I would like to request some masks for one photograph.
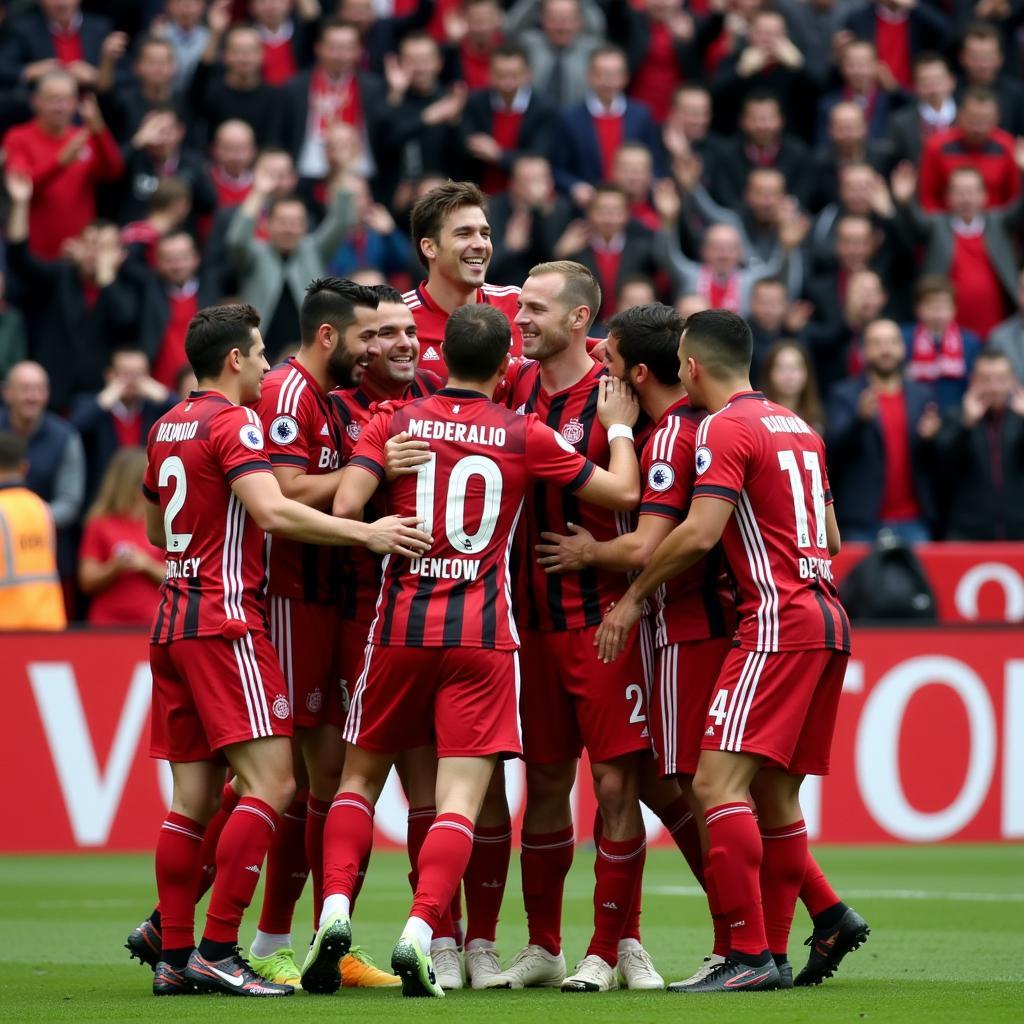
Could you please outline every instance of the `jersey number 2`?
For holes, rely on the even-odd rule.
[[[806,498],[801,471],[794,450],[778,451],[779,466],[789,477],[794,508],[797,544],[799,548],[807,548],[811,546]],[[809,475],[815,522],[815,546],[820,549],[826,548],[825,503],[821,468],[817,452],[804,450],[803,455],[803,468]]]
[[[173,529],[173,519],[181,510],[187,497],[187,483],[184,463],[179,456],[170,456],[161,464],[158,483],[160,487],[166,487],[171,480],[176,484],[164,510],[164,528],[167,552],[184,552],[193,537],[192,533],[176,533]]]
[[[467,555],[480,554],[492,539],[499,517],[502,489],[502,477],[500,469],[494,460],[480,455],[467,455],[454,464],[450,472],[444,506],[445,530],[449,543],[453,549]],[[420,528],[427,533],[433,533],[436,478],[436,456],[420,468],[417,480],[417,515],[423,522]],[[469,480],[475,476],[482,478],[484,486],[483,507],[479,525],[475,533],[467,533],[465,527],[465,501]]]

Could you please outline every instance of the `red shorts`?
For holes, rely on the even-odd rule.
[[[286,686],[273,648],[265,633],[249,634],[234,642],[217,637],[178,640],[150,647],[153,695],[150,756],[176,762],[215,760],[215,752],[232,744],[272,736],[291,736],[293,724]]]
[[[476,648],[417,648],[368,645],[364,666],[353,694],[343,736],[348,742],[374,753],[395,753],[430,744],[436,745],[438,757],[518,756],[522,750],[516,703],[519,677],[518,653]]]
[[[550,764],[579,757],[585,747],[592,763],[602,763],[630,753],[651,750],[646,708],[646,687],[638,632],[632,631],[624,653],[608,666],[599,660],[594,642],[596,626],[578,630],[545,632],[524,630],[521,640],[522,678],[520,713],[524,731],[524,756],[527,763]]]
[[[344,707],[347,715],[351,696],[361,673],[371,625],[370,621],[344,620],[341,623],[340,673],[344,694]]]
[[[272,595],[266,599],[271,641],[276,651],[293,710],[294,728],[312,728],[325,724],[343,727],[347,705],[341,685],[340,627],[341,621],[336,607]]]
[[[657,650],[657,675],[651,703],[651,723],[652,741],[659,760],[659,772],[664,777],[680,774],[693,775],[696,771],[706,724],[707,712],[725,659],[732,648],[732,638],[714,638],[671,644]]]
[[[794,774],[828,775],[833,732],[849,654],[840,651],[826,650],[762,653],[733,649],[726,659],[707,713],[702,749],[758,754]]]

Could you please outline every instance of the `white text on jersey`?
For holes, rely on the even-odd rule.
[[[411,436],[427,439],[443,440],[497,447],[504,447],[506,440],[506,429],[501,427],[480,426],[449,421],[423,421],[412,419],[406,428]]]
[[[179,422],[164,422],[159,425],[155,442],[175,442],[193,439],[196,435],[199,424],[198,420]]]
[[[412,558],[410,562],[410,573],[435,578],[459,580],[464,579],[472,581],[476,579],[478,575],[480,562],[475,560],[454,558],[450,559],[438,558]]]
[[[800,418],[795,416],[773,415],[761,417],[761,422],[771,433],[808,434],[813,433],[808,425]]]

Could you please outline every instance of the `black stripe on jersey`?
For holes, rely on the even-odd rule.
[[[332,392],[328,397],[333,415],[342,423],[347,427],[352,421],[351,415],[346,403],[342,400],[340,396]]]
[[[672,519],[679,522],[683,521],[686,517],[684,510],[667,505],[653,502],[641,503],[638,509],[638,514],[652,514],[661,516]]]
[[[239,465],[228,471],[225,477],[229,484],[240,477],[249,473],[261,471],[272,472],[271,466],[267,461],[261,460],[254,460]]]
[[[722,546],[718,543],[705,558],[705,569],[701,588],[702,598],[710,637],[723,637],[727,635],[725,616],[718,592],[718,581],[722,572],[723,552]]]
[[[151,503],[155,504],[159,504],[159,495],[156,491],[150,490],[144,483],[141,488],[144,498]]]
[[[546,576],[547,603],[550,610],[553,630],[565,630],[567,623],[564,608],[562,586],[563,582],[561,574],[553,573]],[[547,499],[551,485],[546,484],[535,486],[535,512],[538,536],[543,531],[550,529],[547,514]],[[568,400],[568,394],[562,394],[552,400],[546,419],[546,425],[559,432],[562,415]],[[578,508],[578,502],[563,493],[563,506],[565,514],[565,521],[580,521],[573,518],[569,509],[565,508],[567,496],[572,506]],[[539,620],[535,622],[536,614],[531,601],[531,629],[539,628]],[[527,552],[527,558],[534,558],[534,552]],[[538,375],[536,391],[539,391],[540,380]],[[533,576],[532,571],[528,576],[532,580]]]
[[[846,611],[842,604],[836,597],[831,594],[827,594],[826,597],[830,604],[835,607],[838,618],[840,622],[842,634],[842,645],[841,649],[846,653],[850,653],[851,648],[850,625]]]
[[[202,593],[199,579],[193,576],[187,579],[187,589],[188,595],[185,616],[183,634],[184,639],[196,638],[199,630],[200,606]]]
[[[586,459],[585,463],[575,478],[566,486],[568,491],[575,493],[587,483],[592,477],[596,468],[592,460]]]
[[[602,612],[598,595],[599,579],[597,569],[592,566],[579,571],[580,596],[582,601],[585,619],[588,626],[601,624]],[[582,450],[587,451],[592,431],[597,418],[597,407],[600,391],[599,387],[593,386],[579,417],[584,429],[584,436],[581,442]],[[582,513],[579,500],[572,494],[563,491],[563,505],[565,516],[565,522],[582,523]]]
[[[416,592],[411,600],[406,629],[405,646],[422,646],[428,608],[429,608],[431,595],[437,584],[437,579],[421,575],[419,579]]]
[[[173,638],[179,612],[179,601],[181,594],[180,590],[176,588],[172,590],[170,604],[171,606],[167,629],[169,638]]]
[[[711,496],[725,499],[734,504],[738,504],[739,492],[729,488],[712,485],[697,485],[693,491],[692,497],[695,498],[701,496]]]
[[[301,570],[303,593],[303,600],[314,603],[318,601],[320,597],[319,589],[320,575],[320,547],[316,545],[303,543],[300,549]]]
[[[276,453],[268,455],[273,466],[282,465],[294,466],[306,470],[308,467],[308,459],[298,456]]]
[[[381,634],[381,645],[390,645],[397,601],[401,588],[401,577],[399,572],[392,570],[392,581],[385,599],[385,611]],[[386,579],[382,583],[382,587],[386,585]]]
[[[812,585],[812,591],[822,613],[825,627],[825,647],[831,649],[835,649],[836,645],[835,640],[835,626],[829,606],[819,589],[815,580]]]
[[[497,576],[498,572],[498,565],[494,564],[483,577],[484,597],[481,620],[481,647],[490,649],[494,648],[496,640],[496,605],[498,594]]]
[[[165,584],[161,589],[161,595],[157,613],[155,619],[151,637],[151,643],[160,643],[163,639],[163,627],[166,613],[167,593],[167,585]]]
[[[461,647],[462,625],[464,616],[465,598],[465,593],[470,583],[466,578],[457,583],[451,588],[446,606],[443,636],[443,647]]]
[[[383,479],[385,474],[384,468],[379,464],[366,456],[356,456],[349,460],[347,465],[352,466],[358,466],[367,470],[374,474],[379,479]]]
[[[330,561],[329,578],[329,594],[339,595],[341,618],[350,620],[354,619],[356,608],[356,571],[353,564],[350,545],[337,548],[337,556]],[[380,578],[379,563],[377,577]]]
[[[541,378],[538,370],[534,384],[528,397],[524,404],[526,412],[533,412],[541,389]]]

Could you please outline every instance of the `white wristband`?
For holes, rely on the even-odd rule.
[[[635,440],[632,428],[624,424],[617,423],[610,426],[607,431],[607,436],[609,443],[618,438],[625,438],[631,441]]]

